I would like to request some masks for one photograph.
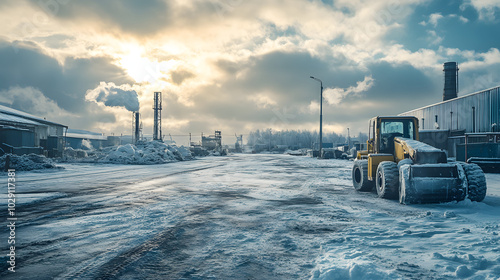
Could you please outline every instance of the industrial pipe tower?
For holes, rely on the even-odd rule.
[[[154,113],[154,121],[153,140],[157,140],[161,141],[162,139],[161,120],[162,100],[161,92],[154,92],[154,107],[153,105]]]
[[[132,117],[132,123],[133,137],[132,141],[134,145],[135,144],[140,140],[140,134],[141,129],[140,120],[140,113],[138,112],[133,112]]]

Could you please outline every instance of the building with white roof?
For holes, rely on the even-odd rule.
[[[64,146],[64,137],[68,127],[64,125],[46,120],[44,119],[6,106],[0,105],[0,154],[6,153],[21,154],[33,153],[40,154],[45,154],[49,156],[61,156]]]

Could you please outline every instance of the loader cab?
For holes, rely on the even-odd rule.
[[[418,140],[418,119],[414,117],[396,116],[398,117],[375,117],[370,121],[369,138],[369,153],[374,153],[378,154],[383,153],[390,154],[394,154],[394,138],[397,137],[410,138],[408,139]]]

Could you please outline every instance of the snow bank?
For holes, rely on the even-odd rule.
[[[88,157],[88,155],[87,151],[80,149],[74,149],[71,147],[69,147],[65,149],[65,156],[71,158],[84,158]]]
[[[179,153],[180,153],[184,160],[188,159],[192,159],[193,157],[193,156],[190,150],[187,148],[183,146],[179,147],[174,146]]]
[[[404,141],[407,145],[413,149],[418,152],[428,152],[426,153],[435,152],[440,152],[441,150],[425,143],[415,140],[407,138],[397,137],[402,141]]]
[[[18,171],[27,171],[43,169],[47,169],[58,168],[52,160],[40,155],[33,154],[25,155],[18,156],[18,155],[7,154],[0,157],[0,167],[2,168],[2,172],[5,166],[6,158],[9,157],[10,159],[9,168]]]
[[[182,146],[171,145],[157,141],[142,142],[142,140],[135,145],[129,144],[106,148],[101,151],[84,151],[69,149],[68,148],[66,156],[68,161],[73,162],[89,162],[106,163],[129,164],[137,164],[141,165],[154,164],[159,164],[178,161],[189,160],[193,158],[191,152],[186,148]]]
[[[345,264],[338,264],[338,256],[328,256],[322,260],[320,267],[312,271],[311,280],[345,280],[349,279],[358,280],[369,280],[376,279],[383,280],[398,279],[397,275],[392,271],[382,269],[373,263],[360,260],[353,260],[352,262],[342,261]],[[356,251],[354,259],[359,259],[362,254]],[[349,258],[348,254],[346,257]]]

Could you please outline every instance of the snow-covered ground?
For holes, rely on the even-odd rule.
[[[407,279],[500,279],[500,174],[487,174],[488,192],[486,199],[481,203],[466,201],[455,203],[405,206],[393,201],[379,199],[373,193],[356,193],[352,187],[351,176],[352,161],[325,160],[285,155],[244,155],[209,158],[158,165],[63,164],[64,170],[17,173],[17,194],[18,227],[16,233],[17,273],[8,273],[6,264],[7,227],[1,228],[0,243],[3,238],[1,279],[93,279]],[[0,218],[6,220],[6,194],[1,194],[0,201],[4,201]]]

